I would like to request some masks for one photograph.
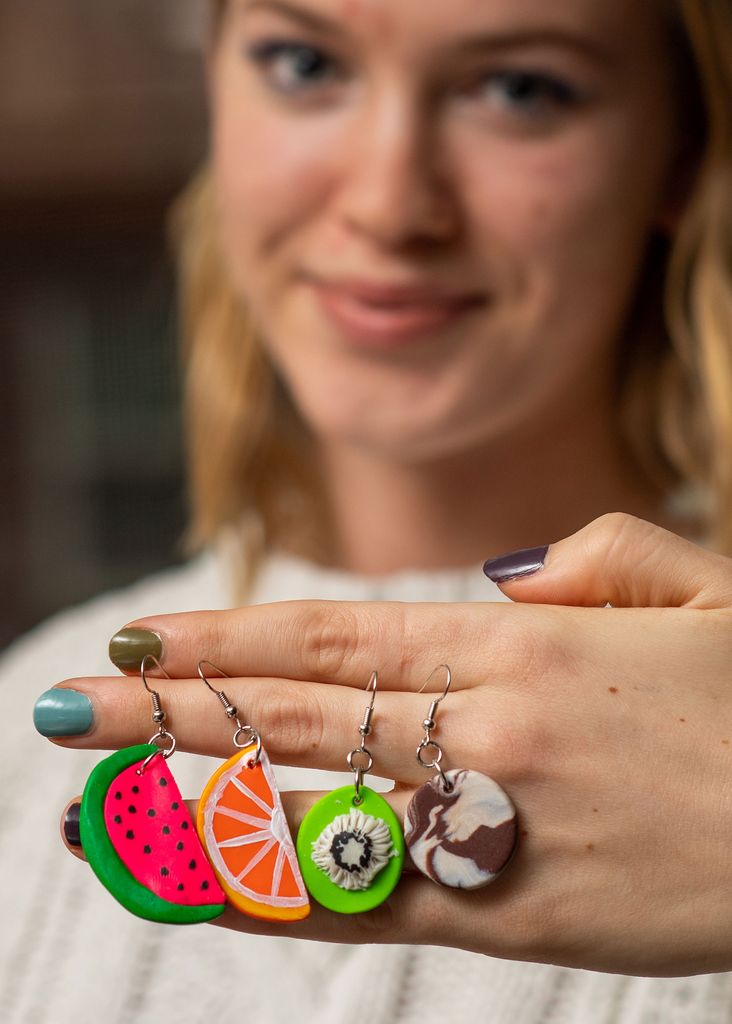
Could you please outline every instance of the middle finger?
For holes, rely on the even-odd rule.
[[[347,754],[361,745],[359,729],[371,695],[349,687],[270,678],[226,678],[226,696],[236,706],[241,723],[256,728],[271,759],[279,764],[338,771],[348,771]],[[75,748],[113,749],[148,741],[157,729],[151,718],[151,700],[139,679],[114,677],[70,679],[54,689],[69,689],[86,694],[93,707],[93,725],[83,736],[55,738],[56,743]],[[234,753],[233,739],[237,724],[227,717],[222,706],[199,680],[154,680],[165,715],[165,728],[174,735],[179,750],[226,758]],[[374,758],[373,773],[415,784],[425,781],[426,773],[416,762],[416,748],[422,737],[421,722],[426,711],[425,696],[391,691],[377,693],[372,721],[372,732],[363,741]],[[455,711],[459,694],[454,694],[451,710]]]

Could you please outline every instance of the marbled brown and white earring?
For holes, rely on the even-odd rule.
[[[434,777],[417,789],[407,809],[404,825],[405,840],[415,866],[430,879],[444,886],[466,889],[475,889],[489,884],[504,870],[515,852],[518,834],[516,809],[505,791],[490,777],[471,769],[451,769],[445,772],[442,767],[443,749],[432,737],[438,707],[449,691],[452,677],[449,665],[439,665],[418,692],[423,691],[434,674],[441,669],[446,672],[446,683],[441,696],[431,702],[427,716],[422,723],[424,736],[417,749],[417,761],[423,768],[436,769]]]

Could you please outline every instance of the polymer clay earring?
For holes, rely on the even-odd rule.
[[[168,923],[194,923],[215,919],[225,910],[225,897],[205,856],[186,805],[167,764],[176,747],[175,737],[165,728],[166,715],[161,707],[159,694],[148,685],[145,673],[149,663],[154,663],[164,672],[155,656],[147,655],[140,666],[142,682],[152,698],[153,718],[159,729],[147,743],[121,749],[99,763],[91,772],[82,795],[80,814],[80,838],[85,855],[92,869],[104,886],[127,909],[141,918]]]
[[[404,859],[404,842],[398,819],[387,801],[376,792],[363,785],[363,779],[373,766],[373,758],[364,741],[372,732],[372,721],[377,685],[377,672],[373,671],[366,689],[373,692],[359,728],[360,745],[348,754],[346,760],[354,775],[354,784],[335,790],[317,801],[304,817],[297,836],[297,852],[306,886],[314,899],[330,910],[347,914],[367,911],[381,904],[392,892],[400,877]]]
[[[233,905],[248,916],[269,921],[298,921],[310,914],[310,905],[273,771],[258,732],[252,725],[242,725],[237,710],[223,691],[212,687],[204,670],[207,665],[221,676],[227,675],[206,660],[198,663],[198,675],[220,701],[228,718],[237,724],[232,743],[238,750],[210,778],[200,798],[197,817],[198,834],[207,852],[220,885]]]
[[[432,701],[427,715],[422,724],[424,736],[417,749],[417,761],[423,768],[436,769],[435,776],[417,789],[407,809],[404,826],[405,839],[414,864],[426,876],[444,886],[466,889],[477,889],[492,882],[506,867],[515,851],[517,843],[517,812],[508,795],[492,778],[471,769],[452,769],[446,772],[441,767],[443,748],[432,738],[438,706],[447,696],[452,678],[449,666],[440,664],[432,673],[419,692],[423,691],[436,671],[446,670],[446,684],[440,697]]]

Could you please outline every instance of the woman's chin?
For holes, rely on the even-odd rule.
[[[334,450],[349,449],[363,458],[374,458],[411,464],[417,464],[457,455],[484,442],[487,426],[484,422],[467,423],[459,414],[459,408],[450,415],[443,410],[440,415],[416,415],[412,404],[402,404],[395,407],[374,401],[362,405],[355,400],[348,402],[348,395],[339,395],[337,401],[312,400],[298,405],[300,413],[317,439],[323,446]]]

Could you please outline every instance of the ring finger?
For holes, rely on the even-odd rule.
[[[454,925],[448,924],[451,920],[462,924],[465,934],[475,937],[475,927],[466,921],[466,911],[485,900],[485,893],[468,895],[436,886],[419,873],[406,852],[402,880],[385,903],[366,913],[345,915],[331,912],[312,900],[310,915],[305,920],[294,923],[264,921],[246,915],[229,905],[223,915],[211,922],[215,926],[256,934],[264,934],[343,943],[380,942],[444,942],[444,936],[454,935]],[[316,800],[324,794],[310,791],[281,792],[284,808],[291,831],[295,836],[305,814]],[[402,818],[412,791],[397,790],[385,796],[397,815]],[[79,796],[66,807],[61,820],[61,833],[67,848],[80,859],[86,860],[81,846],[70,843],[64,822],[70,809],[81,800]],[[197,801],[187,800],[188,809],[195,821]]]

